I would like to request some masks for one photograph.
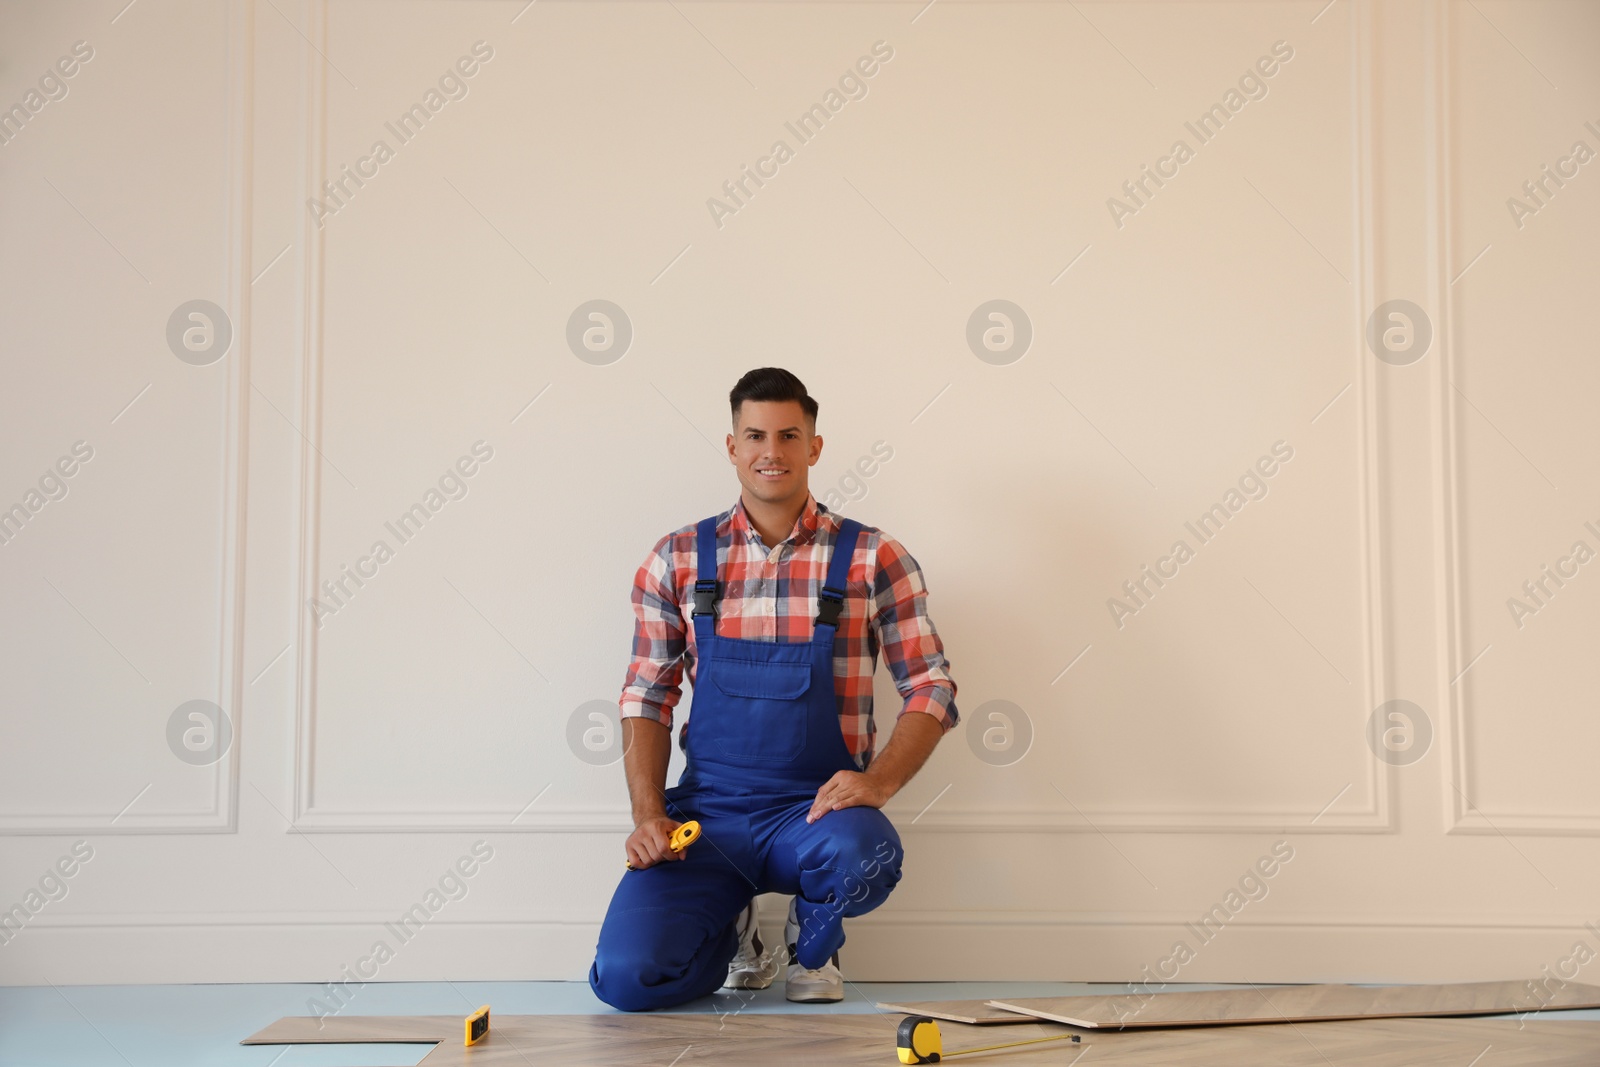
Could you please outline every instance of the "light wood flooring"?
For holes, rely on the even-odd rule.
[[[896,1064],[895,1030],[902,1015],[788,1014],[642,1014],[494,1016],[490,1036],[471,1048],[462,1044],[462,1016],[351,1016],[283,1018],[244,1040],[245,1044],[356,1042],[439,1042],[422,1061],[423,1067],[531,1067],[554,1063],[570,1067],[691,1067],[715,1064],[724,1067],[861,1067]],[[1441,1067],[1591,1067],[1600,1061],[1600,1021],[1565,1021],[1546,1015],[1530,1019],[1414,1018],[1199,1027],[1161,1030],[1082,1031],[1082,1044],[1063,1042],[956,1057],[958,1062],[1028,1065],[1112,1064],[1157,1067]],[[1002,1030],[951,1023],[941,1025],[946,1053],[966,1047],[1068,1032],[1072,1027],[1042,1022],[1009,1026]]]

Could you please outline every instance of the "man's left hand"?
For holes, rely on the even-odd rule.
[[[891,798],[895,790],[868,774],[862,772],[843,770],[838,772],[821,787],[806,818],[807,823],[814,822],[830,811],[853,806],[864,806],[880,808]]]

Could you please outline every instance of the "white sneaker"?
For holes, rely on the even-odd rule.
[[[778,968],[778,960],[775,952],[764,945],[760,938],[756,915],[756,904],[753,898],[738,920],[739,948],[729,965],[727,978],[722,988],[732,990],[746,989],[761,990],[768,988],[775,979]]]
[[[796,1002],[838,1002],[844,999],[843,979],[837,952],[818,969],[803,968],[797,961],[797,942],[799,931],[795,901],[791,900],[785,928],[785,941],[788,964],[786,972],[786,999]]]

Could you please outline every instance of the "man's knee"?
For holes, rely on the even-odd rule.
[[[675,1006],[694,997],[680,995],[672,987],[654,986],[645,983],[642,969],[616,957],[604,958],[598,954],[589,971],[589,985],[598,999],[616,1009],[629,1012],[646,1011]]]
[[[731,929],[708,938],[693,929],[694,925],[667,909],[648,908],[606,917],[588,979],[597,998],[622,1011],[643,1011],[675,1006],[711,993],[725,978],[726,958],[731,957],[735,946],[724,942],[736,941]],[[720,972],[712,962],[719,957],[724,961]]]
[[[822,841],[816,857],[828,866],[858,873],[870,882],[879,883],[887,879],[890,885],[897,880],[903,858],[903,850],[899,836],[892,823],[880,810],[863,806],[836,810],[827,814],[822,821],[837,820]]]
[[[602,937],[589,973],[591,989],[599,999],[613,1007],[625,1011],[642,1011],[664,1006],[661,1002],[662,987],[647,984],[646,973],[658,966],[658,962],[648,957],[648,951],[642,942],[621,938],[606,939]]]
[[[835,810],[824,816],[820,823],[837,820],[826,835],[802,859],[802,868],[810,867],[815,888],[824,892],[848,915],[859,914],[880,905],[901,878],[903,847],[891,821],[876,808],[856,807]]]

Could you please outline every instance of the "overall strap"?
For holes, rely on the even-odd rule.
[[[834,541],[830,562],[823,588],[818,595],[819,610],[816,623],[837,627],[847,587],[848,570],[852,561],[861,526],[855,519],[843,519]],[[717,576],[716,540],[715,533],[717,516],[702,519],[697,525],[697,578],[694,591],[695,603],[692,616],[696,626],[700,616],[710,616],[709,622],[714,622],[715,608],[720,592]]]
[[[847,574],[854,552],[861,526],[856,520],[846,518],[842,522],[834,540],[830,562],[824,586],[818,595],[818,615],[815,621],[817,625],[830,625],[837,629],[838,621],[847,587]]]
[[[695,584],[695,605],[692,615],[696,619],[700,616],[715,616],[715,603],[718,597],[716,541],[715,532],[718,517],[712,516],[700,521],[697,525],[697,580]]]

